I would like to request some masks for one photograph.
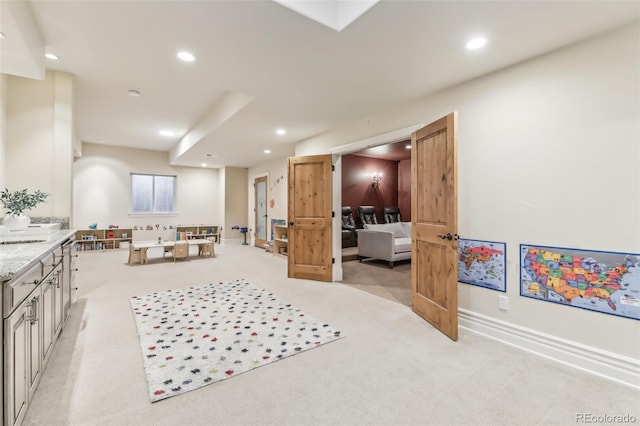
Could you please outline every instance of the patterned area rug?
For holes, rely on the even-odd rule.
[[[199,388],[332,341],[341,337],[341,333],[328,325],[310,317],[292,305],[278,299],[271,293],[242,280],[154,293],[143,296],[132,296],[131,302],[139,334],[151,399],[154,402]]]

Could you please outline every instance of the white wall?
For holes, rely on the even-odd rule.
[[[255,228],[255,197],[253,183],[257,177],[267,176],[267,240],[271,240],[271,230],[270,228],[272,219],[282,219],[287,220],[288,207],[287,202],[288,184],[287,186],[288,165],[287,158],[280,158],[253,167],[249,169],[248,196],[249,201],[248,210],[249,223],[252,230]],[[251,245],[255,244],[255,236],[252,231],[251,238]]]
[[[240,232],[240,230],[231,229],[235,226],[242,227],[248,227],[248,218],[247,214],[248,196],[247,188],[248,172],[247,168],[226,167],[224,170],[225,175],[224,188],[224,201],[225,215],[223,237],[228,240],[234,239],[239,240],[245,238]]]
[[[74,156],[73,149],[75,134],[73,103],[73,79],[72,74],[56,72],[54,76],[54,133],[53,141],[54,145],[53,186],[52,192],[53,196],[51,200],[53,215],[57,216],[70,217],[72,210],[72,165]]]
[[[0,74],[0,189],[4,189],[5,187],[6,156],[5,152],[6,140],[6,120],[7,98],[7,78],[4,74]]]
[[[26,188],[32,191],[38,189],[51,194],[46,202],[27,212],[31,216],[46,216],[69,217],[71,213],[71,179],[73,135],[73,78],[67,73],[47,71],[45,80],[34,80],[11,76],[6,76],[6,130],[4,148],[5,162],[5,185],[12,191]]]
[[[74,228],[86,228],[89,224],[97,223],[100,229],[112,224],[125,228],[160,224],[161,230],[172,225],[208,224],[221,225],[219,214],[219,182],[217,169],[179,167],[168,165],[168,152],[83,143],[83,156],[74,162],[73,169],[74,222],[70,225]],[[176,198],[178,215],[130,215],[130,173],[164,174],[177,176],[177,189]],[[173,231],[161,232],[163,238],[173,238]],[[155,231],[150,234],[150,238],[157,238]],[[139,236],[133,235],[137,239],[150,239]]]
[[[222,228],[221,231],[221,239],[225,239],[227,234],[226,221],[225,199],[226,193],[225,189],[226,181],[226,171],[224,167],[219,170],[219,190],[217,195],[218,203],[219,203],[218,210],[220,223]]]
[[[459,307],[529,329],[636,359],[640,359],[640,322],[633,320],[519,297],[519,243],[640,253],[640,31],[635,25],[541,57],[447,90],[424,97],[395,111],[367,118],[297,144],[296,156],[326,153],[332,148],[422,122],[428,123],[455,110],[459,111],[458,145],[459,233],[463,238],[503,241],[508,245],[507,295],[510,301],[510,311],[498,311],[498,292],[465,284],[459,284]]]

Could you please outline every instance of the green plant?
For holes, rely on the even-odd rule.
[[[10,214],[20,214],[25,210],[29,210],[45,200],[50,195],[39,190],[32,193],[28,193],[26,188],[20,191],[10,192],[6,187],[0,194],[0,200],[3,204],[4,208],[8,210]]]

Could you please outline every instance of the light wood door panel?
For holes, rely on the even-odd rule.
[[[288,276],[294,278],[301,278],[322,281],[332,281],[332,206],[331,202],[332,184],[332,178],[331,155],[320,156],[295,157],[289,158],[288,217],[289,227],[288,256]]]
[[[412,305],[414,311],[453,340],[458,339],[457,250],[457,183],[456,133],[457,113],[452,113],[416,131],[412,136]]]

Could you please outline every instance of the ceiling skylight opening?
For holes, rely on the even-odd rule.
[[[276,134],[280,135],[284,135],[288,132],[285,129],[281,128],[280,128],[276,130]]]
[[[168,130],[162,130],[158,132],[161,136],[170,137],[171,137],[175,136],[175,132]]]
[[[195,60],[195,56],[191,53],[187,51],[180,51],[177,55],[177,57],[181,60],[185,62],[194,62]]]
[[[45,56],[47,59],[54,60],[58,60],[59,58],[58,56],[52,53],[46,53]]]
[[[476,50],[481,48],[485,46],[488,42],[486,38],[482,37],[476,37],[471,39],[467,42],[466,47],[469,50]]]
[[[264,152],[266,154],[271,154],[271,150],[267,149],[265,149]]]

